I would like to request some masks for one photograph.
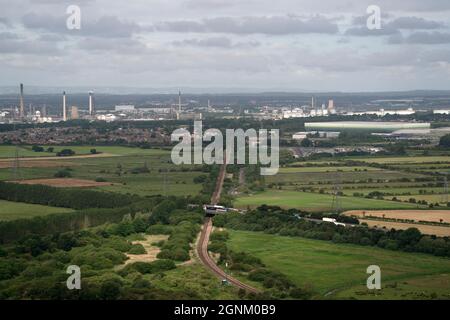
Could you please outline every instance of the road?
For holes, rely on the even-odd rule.
[[[197,246],[197,254],[203,264],[212,272],[219,278],[222,280],[226,279],[228,282],[237,287],[245,290],[249,292],[256,293],[260,291],[226,274],[223,270],[219,268],[215,262],[209,255],[208,250],[208,246],[209,240],[212,230],[212,218],[205,218],[204,225]],[[221,166],[215,189],[211,200],[211,204],[215,204],[219,203],[221,193],[224,179],[226,174],[226,164]]]

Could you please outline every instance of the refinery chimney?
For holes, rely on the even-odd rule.
[[[90,91],[89,94],[89,115],[92,116],[93,116],[94,112],[93,97],[93,91]]]
[[[181,91],[179,91],[179,95],[178,99],[179,97],[178,102],[178,112],[181,113],[181,108],[182,110],[181,103]]]
[[[64,90],[63,95],[63,121],[67,121],[67,113],[66,98],[66,93]]]
[[[24,92],[23,85],[21,82],[20,87],[20,118],[23,119],[24,117]]]

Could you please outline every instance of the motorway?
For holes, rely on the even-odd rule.
[[[208,245],[213,226],[212,225],[212,219],[208,217],[205,220],[203,228],[200,235],[200,238],[197,245],[197,254],[201,262],[212,272],[219,278],[222,280],[227,280],[231,284],[237,287],[246,291],[256,293],[260,291],[228,275],[221,269],[217,265],[213,259],[209,256],[208,249]],[[223,184],[225,178],[226,172],[226,164],[221,166],[215,189],[211,200],[211,204],[215,205],[219,202]]]

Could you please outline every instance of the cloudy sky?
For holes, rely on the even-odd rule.
[[[367,91],[427,89],[450,89],[450,0],[203,0],[13,0],[0,0],[0,85],[15,85],[21,81],[28,85],[55,86],[86,86],[99,87],[110,86],[159,88],[168,87],[221,88],[247,88],[259,90],[310,91]],[[382,16],[382,30],[369,30],[366,25],[368,5],[380,6]],[[66,26],[68,5],[78,5],[81,10],[81,30],[69,30]]]

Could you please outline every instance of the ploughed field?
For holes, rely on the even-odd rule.
[[[12,182],[21,184],[34,185],[45,185],[55,187],[61,187],[65,188],[72,187],[90,187],[109,186],[114,184],[107,182],[100,182],[88,180],[69,178],[53,178],[51,179],[42,179],[24,180],[12,181]]]

